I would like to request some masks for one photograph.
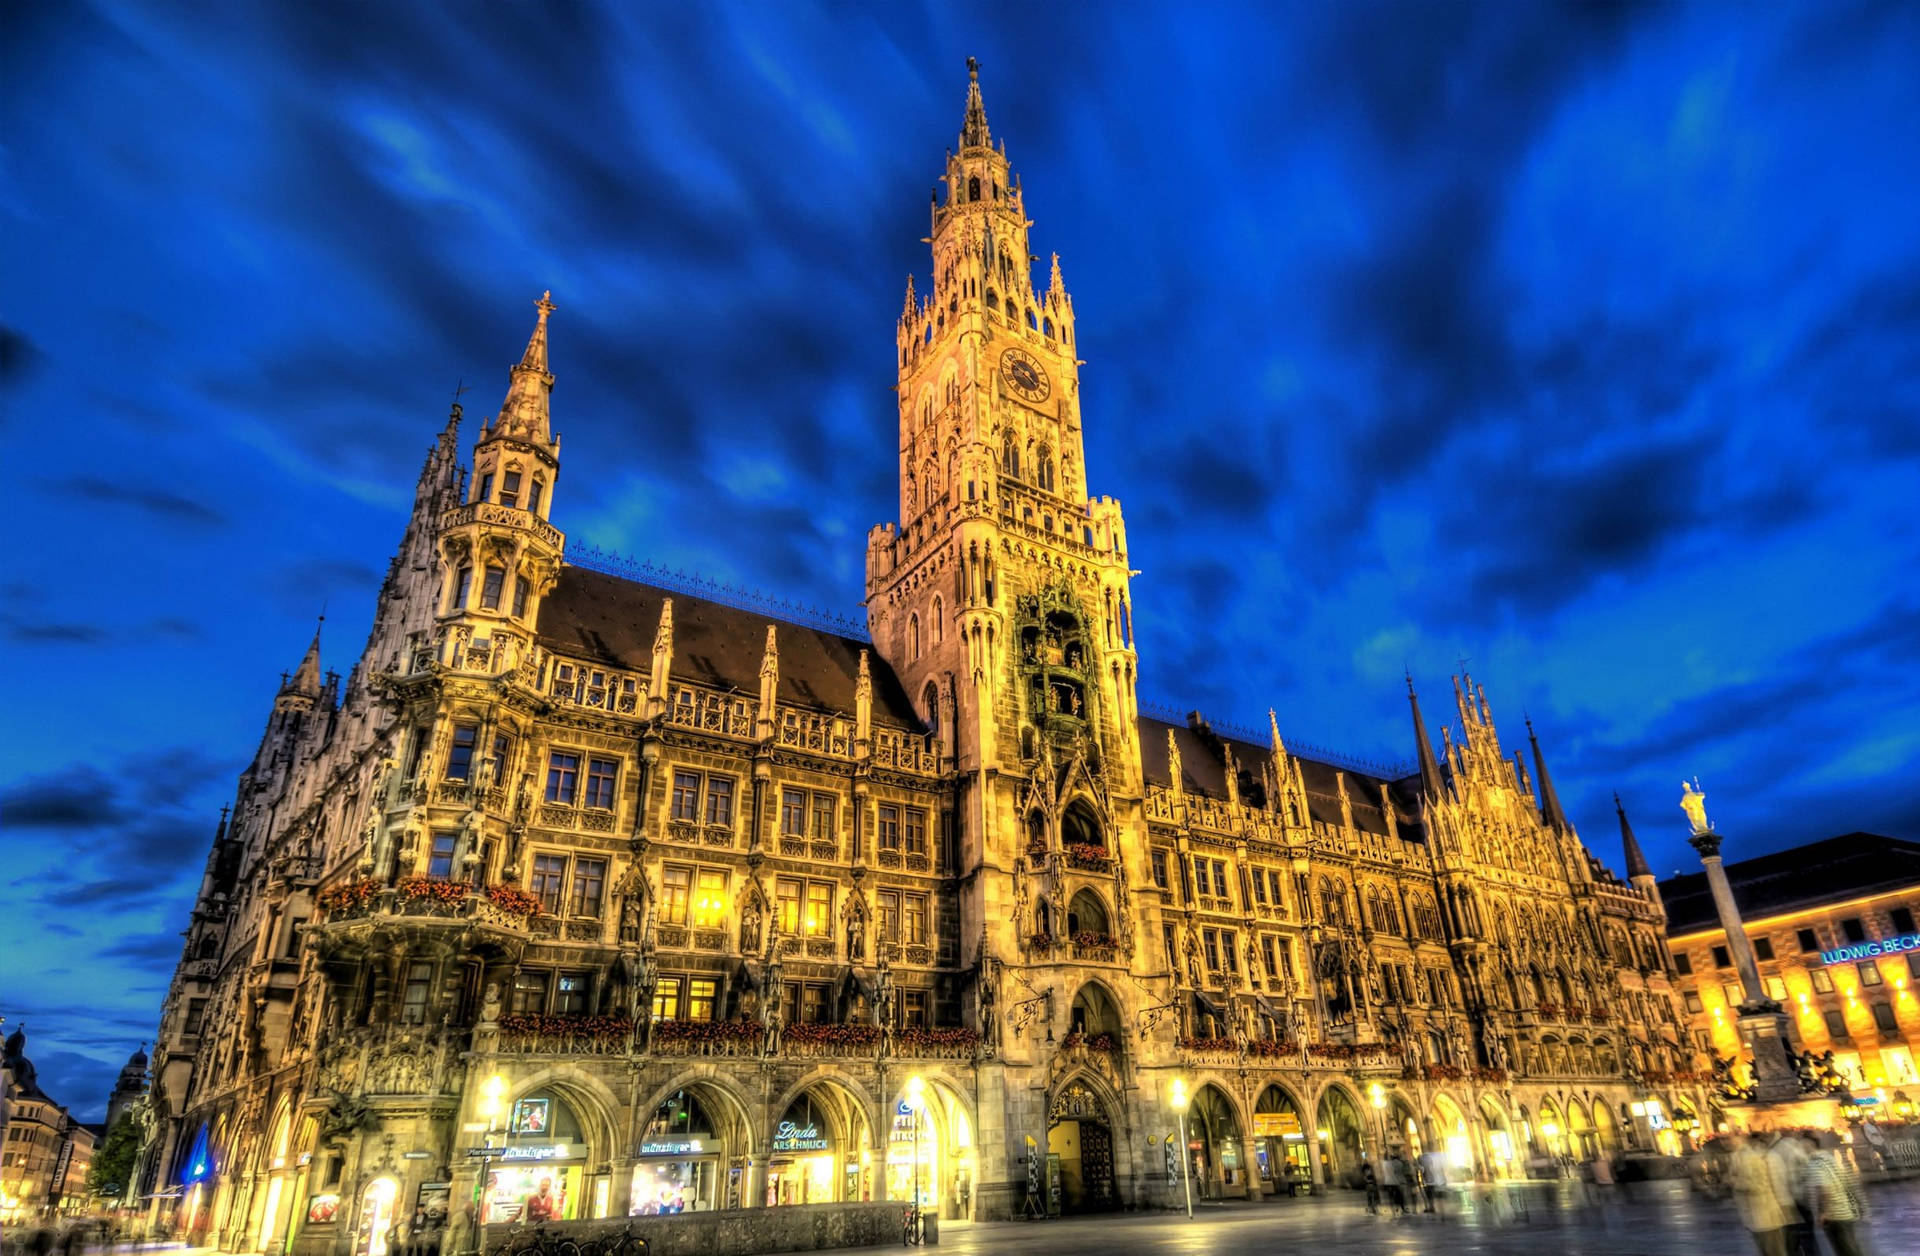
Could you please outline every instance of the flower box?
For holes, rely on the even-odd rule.
[[[1085,871],[1104,872],[1112,867],[1112,857],[1104,848],[1087,843],[1073,843],[1065,846],[1063,852],[1066,863],[1073,868]]]
[[[421,875],[403,877],[396,886],[400,901],[405,905],[424,904],[435,906],[457,906],[463,904],[472,892],[468,883]]]
[[[516,886],[504,883],[496,883],[488,886],[485,893],[486,899],[498,909],[512,916],[528,917],[538,914],[541,910],[540,899]]]
[[[783,1041],[797,1044],[848,1047],[868,1047],[879,1041],[882,1032],[880,1027],[869,1024],[796,1023],[785,1027],[782,1034]]]
[[[1299,1048],[1297,1043],[1285,1040],[1255,1039],[1247,1043],[1248,1055],[1261,1058],[1276,1058],[1289,1057],[1298,1053]]]
[[[1239,1046],[1236,1040],[1229,1038],[1184,1037],[1178,1040],[1178,1045],[1181,1049],[1194,1052],[1237,1053]]]
[[[654,1040],[660,1042],[726,1043],[731,1042],[758,1042],[764,1034],[764,1027],[757,1022],[740,1020],[712,1021],[669,1019],[654,1022],[651,1033]]]
[[[1067,1035],[1061,1042],[1062,1048],[1080,1048],[1090,1052],[1103,1053],[1111,1053],[1116,1049],[1117,1044],[1112,1034],[1104,1032],[1090,1035],[1075,1032]]]
[[[364,907],[376,897],[381,888],[378,881],[370,878],[362,878],[325,890],[318,896],[317,905],[330,915],[344,915]]]

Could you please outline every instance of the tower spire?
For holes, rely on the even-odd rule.
[[[313,638],[298,667],[286,685],[288,690],[317,696],[320,692],[320,653],[321,631],[324,624],[325,616],[323,612],[319,617]]]
[[[1426,732],[1416,691],[1409,672],[1406,677],[1417,747],[1419,770],[1424,794],[1431,799],[1440,798],[1442,791],[1442,777],[1430,740]]]
[[[1653,874],[1634,833],[1617,791],[1614,795],[1619,822],[1626,864],[1629,880],[1638,881],[1642,876],[1653,880]]]
[[[541,444],[550,444],[549,396],[554,382],[548,363],[548,317],[556,308],[548,290],[536,304],[538,318],[521,361],[511,370],[509,389],[491,434],[511,436]]]
[[[978,77],[979,64],[976,58],[970,56],[967,62],[969,74],[968,98],[961,136],[961,147],[991,147],[991,140]]]
[[[1556,793],[1546,766],[1534,728],[1529,717],[1525,720],[1534,761],[1536,784],[1543,819],[1549,825],[1563,832],[1571,829]]]

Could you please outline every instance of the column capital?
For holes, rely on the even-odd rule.
[[[1721,835],[1709,829],[1692,833],[1688,840],[1703,860],[1720,858]]]

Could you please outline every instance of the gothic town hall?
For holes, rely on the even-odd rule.
[[[464,450],[458,406],[429,454],[363,650],[344,677],[323,670],[318,636],[275,695],[260,745],[217,832],[160,1029],[140,1190],[196,1241],[241,1251],[382,1255],[393,1218],[420,1214],[472,1224],[908,1198],[915,1188],[948,1219],[1160,1205],[1180,1199],[1181,1156],[1199,1197],[1286,1201],[1300,1185],[1350,1185],[1364,1153],[1442,1151],[1459,1175],[1522,1176],[1534,1162],[1675,1137],[1640,1113],[1705,1111],[1677,1009],[1654,883],[1621,816],[1629,881],[1616,878],[1578,839],[1539,754],[1509,754],[1484,691],[1456,677],[1450,735],[1437,753],[1409,683],[1413,771],[1380,775],[1253,736],[1141,713],[1124,512],[1087,482],[1075,311],[1057,260],[1036,288],[1022,190],[989,128],[976,76],[931,219],[931,276],[897,318],[898,519],[868,534],[864,634],[568,553],[561,452],[548,402],[566,326],[545,298],[501,406]]]

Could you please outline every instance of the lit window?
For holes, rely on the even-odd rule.
[[[553,1010],[557,1015],[582,1015],[589,1009],[590,977],[584,973],[562,973],[557,977]]]
[[[516,1014],[542,1015],[547,1011],[548,977],[546,972],[534,970],[518,972],[515,977],[510,1010]]]
[[[692,979],[689,983],[687,1014],[688,1019],[699,1021],[711,1021],[714,1016],[717,983],[710,979]]]
[[[1878,986],[1883,983],[1876,963],[1872,961],[1864,961],[1856,964],[1861,986],[1866,987]]]
[[[697,901],[695,905],[695,924],[702,928],[717,928],[723,925],[728,913],[728,873],[723,869],[703,868],[699,871],[697,883]]]
[[[664,979],[656,988],[653,1006],[653,1016],[655,1020],[673,1020],[678,1018],[680,1003],[680,982],[676,979]]]
[[[794,934],[799,931],[802,888],[800,881],[782,878],[776,882],[776,909],[775,916],[777,927],[783,934]]]
[[[1765,989],[1769,997],[1777,1001],[1785,1001],[1789,996],[1787,987],[1783,978],[1775,976],[1769,976],[1764,979]]]
[[[1685,1004],[1689,1013],[1700,1013],[1704,1011],[1703,1001],[1697,992],[1688,991],[1685,996]]]
[[[805,927],[807,935],[811,937],[829,937],[832,932],[832,909],[833,887],[828,883],[809,883],[807,897]]]
[[[1815,969],[1810,974],[1810,981],[1815,992],[1825,994],[1832,993],[1834,989],[1833,981],[1829,972],[1825,969]]]

